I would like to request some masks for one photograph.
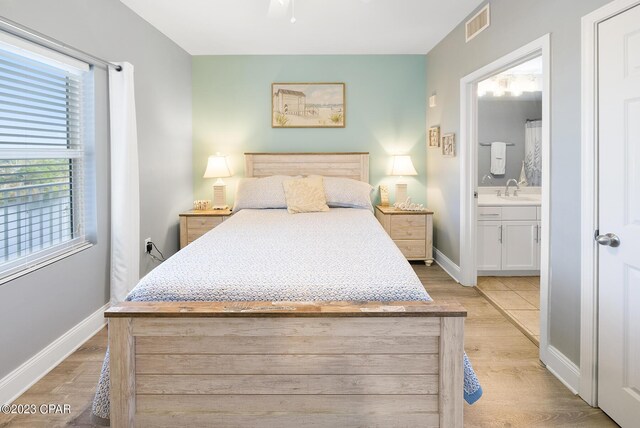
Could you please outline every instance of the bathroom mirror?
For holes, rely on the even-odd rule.
[[[521,186],[540,187],[541,182],[542,78],[542,57],[537,57],[490,77],[478,84],[478,187],[505,186],[508,180],[515,179]]]

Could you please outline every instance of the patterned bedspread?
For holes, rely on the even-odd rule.
[[[370,211],[354,209],[332,209],[328,212],[290,215],[286,210],[242,210],[164,262],[143,278],[127,297],[128,301],[394,301],[431,300],[412,268]],[[93,413],[98,419],[109,419],[109,356],[107,352],[93,405]],[[465,354],[465,399],[472,404],[483,393]]]

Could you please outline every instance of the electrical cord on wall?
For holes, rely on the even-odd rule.
[[[161,263],[166,260],[163,254],[158,248],[153,241],[148,241],[146,247],[146,254],[155,261]],[[159,257],[158,257],[152,253],[154,249],[161,256]]]

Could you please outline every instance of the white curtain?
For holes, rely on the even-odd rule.
[[[541,150],[542,122],[541,120],[537,120],[533,121],[527,121],[525,129],[525,170],[527,181],[529,186],[541,186],[541,171],[542,167]]]
[[[134,91],[134,69],[130,63],[120,63],[121,71],[109,68],[110,139],[111,167],[111,303],[114,304],[122,301],[139,280],[139,257],[140,253],[139,230],[139,180],[136,115]]]

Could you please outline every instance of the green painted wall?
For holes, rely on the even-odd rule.
[[[419,176],[404,178],[409,186],[409,193],[415,202],[422,203],[426,202],[425,169],[426,86],[425,79],[426,60],[424,55],[360,55],[356,56],[195,56],[192,63],[193,83],[193,170],[194,198],[211,199],[214,179],[202,179],[208,156],[218,151],[227,154],[235,175],[226,180],[228,201],[231,205],[238,179],[244,175],[243,152],[271,152],[370,151],[370,183],[376,187],[383,182],[389,184],[392,195],[397,177],[388,176],[391,154],[410,154]],[[346,128],[332,129],[271,129],[271,86],[272,82],[346,82]]]

